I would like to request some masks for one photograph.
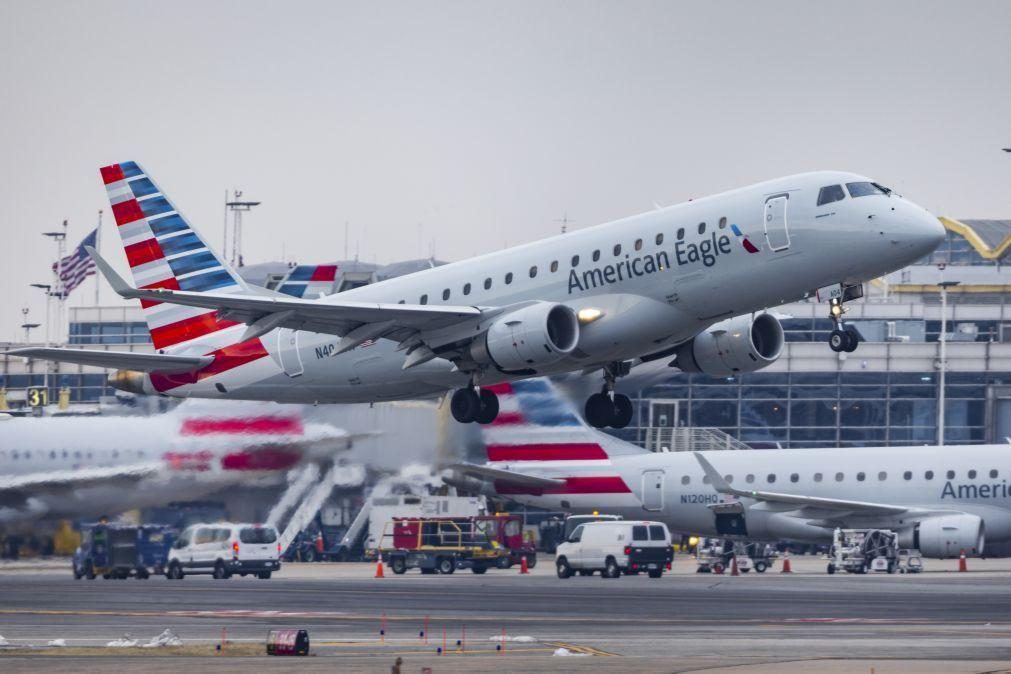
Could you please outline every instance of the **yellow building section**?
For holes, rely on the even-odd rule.
[[[983,258],[990,260],[996,260],[1002,258],[1011,244],[1011,234],[1007,235],[995,248],[990,248],[980,236],[974,231],[970,225],[954,219],[942,216],[939,219],[945,228],[964,237]]]

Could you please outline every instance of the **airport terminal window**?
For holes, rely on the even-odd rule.
[[[994,479],[998,477],[998,471],[995,469],[991,469],[989,473],[990,478]]]
[[[975,470],[969,470],[968,473],[968,479],[975,479],[977,475],[977,471]]]
[[[537,266],[535,265],[530,268],[529,273],[530,278],[535,278],[537,274]]]
[[[727,225],[727,218],[725,217],[721,217],[718,225],[720,230],[721,229],[725,229]]]
[[[948,470],[946,474],[948,480],[951,480],[955,478],[955,471],[951,470]]]
[[[908,481],[912,479],[912,472],[910,471],[905,471],[903,475],[904,480]]]
[[[690,484],[690,476],[686,475],[684,475],[681,480],[682,485],[686,485]]]
[[[878,479],[879,481],[883,481],[887,479],[887,473],[884,471],[882,471],[878,473]]]
[[[571,262],[571,266],[574,268],[578,266],[579,265],[580,257],[579,255],[576,255],[572,257]]]
[[[844,481],[844,473],[838,471],[835,475],[835,481],[840,482]]]
[[[754,483],[755,479],[755,478],[754,474],[747,474],[745,479],[747,483]]]
[[[642,248],[643,244],[643,240],[638,238],[635,242],[634,247],[635,251],[640,251]]]
[[[798,482],[799,480],[799,476],[797,473],[793,473],[790,477],[790,481],[794,483]]]
[[[487,290],[491,288],[492,284],[492,280],[490,277],[485,279],[484,284],[484,288]]]
[[[698,234],[702,235],[703,234],[705,233],[706,225],[705,221],[698,224]]]
[[[655,241],[656,245],[658,246],[662,245],[664,237],[662,233],[658,233],[656,236]]]
[[[423,305],[427,304],[428,300],[428,298],[427,294],[423,294],[420,299],[419,303]]]
[[[464,285],[463,290],[463,294],[465,295],[469,295],[471,291],[471,285],[472,284],[468,283]]]
[[[868,182],[855,182],[845,184],[852,198],[878,194],[886,194],[886,192],[879,186],[874,183]]]
[[[599,261],[600,257],[600,253],[599,249],[594,251],[592,255],[592,258],[594,262]]]
[[[819,472],[816,472],[813,477],[814,481],[817,482],[821,482],[823,479],[823,474]]]
[[[866,476],[864,472],[858,472],[856,476],[857,481],[864,481]]]
[[[621,250],[622,248],[620,244],[618,244],[614,246],[613,253],[616,257],[620,255],[621,254]]]
[[[449,289],[444,289],[442,296],[443,300],[445,301],[449,299],[451,294]]]
[[[927,480],[932,480],[934,476],[934,472],[929,470],[925,472],[924,477]]]
[[[775,483],[776,479],[776,475],[774,474],[768,474],[767,477],[767,482],[771,484],[771,483]]]
[[[552,261],[550,266],[550,270],[552,273],[557,272],[558,268],[558,261],[556,260],[557,261]]]
[[[507,285],[512,283],[513,278],[513,274],[514,273],[510,272],[505,275],[505,282]]]
[[[680,240],[684,239],[685,233],[685,229],[683,228],[679,228],[677,232],[677,239]]]
[[[820,188],[817,204],[819,206],[824,205],[845,199],[845,194],[841,185],[831,185]]]

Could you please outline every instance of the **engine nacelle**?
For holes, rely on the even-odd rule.
[[[920,522],[912,531],[912,541],[908,541],[908,536],[900,536],[900,546],[918,548],[924,556],[932,558],[958,557],[963,550],[968,555],[979,555],[983,553],[985,542],[985,524],[979,516],[968,514],[954,514],[931,517]]]
[[[725,320],[715,324],[676,349],[676,366],[684,372],[706,374],[712,376],[728,376],[740,373],[754,372],[771,364],[780,356],[784,342],[784,333],[780,322],[770,314],[760,314],[752,318],[749,314]]]
[[[506,314],[491,324],[486,333],[471,344],[471,356],[478,364],[490,364],[505,372],[535,373],[540,368],[556,363],[574,350],[579,340],[579,323],[573,310],[560,303],[538,302],[531,305]]]

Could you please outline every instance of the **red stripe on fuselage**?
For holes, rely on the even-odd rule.
[[[184,420],[180,431],[183,436],[221,434],[295,434],[302,435],[303,427],[300,419],[293,417],[268,416],[232,418],[193,418]]]
[[[144,214],[138,203],[135,199],[132,199],[115,204],[111,204],[117,225],[123,225],[144,218]]]
[[[502,481],[495,481],[495,490],[502,495],[540,495],[563,494],[574,495],[581,494],[590,495],[631,493],[630,489],[620,476],[595,476],[593,477],[571,477],[563,478],[566,484],[555,487],[536,488],[521,486]]]
[[[553,444],[496,445],[487,445],[488,461],[559,461],[592,460],[607,459],[608,455],[598,443],[555,443]]]
[[[262,450],[233,453],[222,457],[221,463],[223,470],[252,471],[279,471],[289,469],[297,464],[301,457],[299,453],[277,449],[266,449]]]
[[[123,180],[125,177],[120,167],[121,166],[117,164],[112,165],[100,168],[100,172],[102,176],[105,185]]]
[[[124,248],[130,267],[133,268],[150,262],[156,260],[164,258],[164,254],[157,240],[153,238],[123,247]]]
[[[156,349],[167,348],[179,343],[200,337],[239,324],[235,321],[219,320],[216,312],[210,312],[151,329],[150,332],[153,344]]]
[[[210,353],[214,360],[207,366],[194,372],[166,374],[162,373],[150,373],[150,380],[156,391],[163,392],[184,385],[196,383],[201,380],[224,372],[267,356],[267,352],[259,338],[254,338],[241,343],[227,346]]]

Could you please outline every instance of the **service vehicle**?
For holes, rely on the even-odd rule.
[[[837,528],[834,532],[827,572],[833,575],[836,571],[843,570],[849,573],[858,573],[865,574],[872,571],[895,573],[899,568],[898,533],[883,529],[843,529]]]
[[[709,539],[702,544],[698,546],[696,553],[697,573],[720,573],[731,568],[731,560],[735,558],[738,569],[741,573],[747,573],[754,569],[757,573],[764,573],[771,565],[774,552],[769,545],[742,541],[716,541]]]
[[[172,530],[168,527],[157,525],[139,526],[103,523],[82,526],[80,545],[75,552],[72,560],[73,574],[76,579],[84,578],[93,579],[100,575],[104,578],[124,579],[133,576],[139,579],[146,579],[153,573],[160,574],[165,567],[173,536]]]
[[[477,531],[484,534],[488,540],[496,542],[507,551],[508,555],[500,559],[498,563],[499,568],[508,568],[515,564],[520,564],[525,557],[529,569],[533,568],[537,561],[535,545],[531,537],[524,535],[521,516],[507,513],[495,513],[495,514],[471,518]]]
[[[474,574],[484,574],[488,569],[508,565],[510,550],[488,536],[485,529],[479,526],[476,517],[462,520],[435,518],[395,518],[382,537],[383,542],[389,541],[389,545],[383,545],[378,550],[381,558],[395,574],[402,574],[411,568],[419,568],[423,574],[451,574],[457,569],[470,568]]]
[[[898,554],[898,569],[899,573],[921,573],[923,570],[923,557],[919,550],[913,549],[899,549]]]
[[[660,578],[667,567],[673,560],[673,550],[669,531],[663,523],[651,521],[630,521],[589,522],[578,525],[565,542],[559,545],[556,552],[556,571],[559,578],[570,578],[574,572],[588,577],[598,570],[604,578],[617,578],[623,573],[632,574],[644,571],[652,578]]]
[[[269,579],[273,572],[281,569],[279,534],[274,526],[261,524],[220,522],[213,524],[195,524],[184,530],[170,551],[165,575],[171,579],[181,579],[187,574],[210,574],[219,579],[225,579],[237,574],[241,576],[254,575],[262,579]]]

